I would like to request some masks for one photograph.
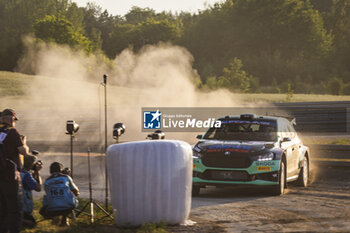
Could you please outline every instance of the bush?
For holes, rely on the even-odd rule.
[[[348,83],[344,85],[343,90],[343,94],[346,95],[350,95],[350,83]]]
[[[328,93],[329,93],[333,95],[341,95],[343,90],[344,85],[342,79],[341,79],[337,77],[334,77],[328,81],[327,88]]]
[[[205,85],[210,89],[216,89],[218,88],[217,81],[216,77],[208,77],[206,80]]]
[[[293,91],[290,83],[288,83],[287,91],[286,96],[286,102],[291,102],[292,98],[293,98],[294,91]]]

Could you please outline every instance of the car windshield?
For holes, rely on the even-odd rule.
[[[250,120],[230,119],[226,120],[221,120],[221,128],[210,128],[204,136],[204,139],[226,140],[259,141],[275,141],[277,137],[277,124],[276,120],[268,120],[266,119]]]

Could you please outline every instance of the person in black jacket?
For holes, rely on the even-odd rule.
[[[20,232],[21,226],[22,198],[21,193],[20,170],[22,166],[20,155],[29,156],[29,149],[26,143],[26,138],[20,135],[18,131],[15,128],[15,122],[18,120],[15,111],[11,109],[6,109],[2,111],[1,118],[0,131],[1,157],[2,155],[1,161],[4,161],[3,167],[0,172],[0,232],[4,233],[8,232],[13,233]]]

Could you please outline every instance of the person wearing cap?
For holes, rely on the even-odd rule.
[[[21,192],[20,171],[22,164],[20,160],[20,153],[25,157],[29,156],[29,149],[26,143],[25,137],[20,135],[18,131],[15,128],[15,123],[18,119],[14,110],[10,109],[6,109],[2,111],[1,118],[0,128],[1,160],[3,166],[0,171],[0,232],[9,232],[11,233],[20,232],[21,226],[22,200]]]
[[[62,226],[66,226],[70,224],[67,217],[78,205],[77,197],[79,194],[79,189],[74,183],[72,179],[69,175],[63,174],[64,167],[61,163],[57,162],[53,162],[50,166],[50,177],[46,179],[45,184],[44,182],[45,195],[43,199],[43,206],[40,210],[40,214],[45,218],[50,218],[58,216],[62,216],[61,223]]]
[[[23,227],[33,227],[37,224],[33,215],[33,208],[34,206],[32,194],[32,190],[39,192],[41,191],[42,181],[40,175],[40,171],[42,167],[41,161],[35,162],[36,161],[34,157],[28,157],[28,156],[24,158],[24,164],[20,174],[21,175],[23,198]]]

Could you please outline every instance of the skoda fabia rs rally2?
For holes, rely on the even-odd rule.
[[[290,121],[282,117],[258,116],[251,114],[244,114],[239,116],[228,116],[217,119],[221,122],[221,126],[216,128],[210,128],[203,136],[198,134],[197,138],[201,140],[193,147],[193,184],[192,191],[193,195],[198,195],[201,188],[208,186],[221,186],[246,185],[270,187],[273,195],[282,195],[287,186],[287,182],[296,181],[301,187],[307,187],[309,179],[310,155],[309,150],[307,146],[303,145],[293,126],[294,120]]]

